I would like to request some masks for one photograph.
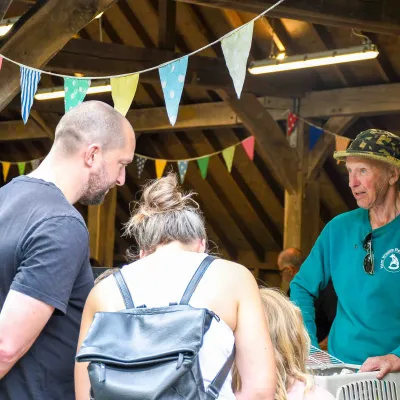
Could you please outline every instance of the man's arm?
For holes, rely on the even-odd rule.
[[[393,372],[400,372],[400,346],[395,349],[389,354],[383,356],[371,357],[366,360],[360,368],[360,372],[379,371],[377,375],[377,379],[381,379],[387,374]]]
[[[0,314],[0,379],[5,376],[17,361],[28,351],[39,335],[56,309],[62,314],[66,313],[69,299],[76,277],[88,255],[88,238],[86,229],[76,218],[66,217],[55,217],[44,221],[32,230],[23,241],[21,248],[22,259]]]
[[[2,379],[22,356],[28,351],[48,321],[54,311],[54,307],[21,293],[11,290],[8,294],[0,314],[0,379]]]
[[[308,257],[291,283],[290,288],[290,299],[301,309],[305,325],[310,337],[312,345],[319,347],[316,334],[315,313],[315,299],[318,298],[320,291],[326,287],[330,278],[329,257],[329,247],[328,234],[329,226],[327,225],[321,234]]]

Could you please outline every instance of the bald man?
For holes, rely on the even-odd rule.
[[[56,129],[54,143],[49,153],[37,170],[27,176],[18,177],[0,189],[0,400],[48,400],[53,399],[74,400],[73,370],[81,316],[86,298],[93,285],[93,278],[89,261],[89,236],[83,218],[72,205],[77,202],[87,205],[101,204],[110,188],[125,183],[125,168],[133,160],[135,145],[134,131],[128,121],[109,105],[95,101],[89,101],[81,104],[62,117]]]
[[[321,348],[326,349],[327,337],[336,314],[337,298],[332,282],[330,281],[326,289],[322,291],[320,297],[315,302],[315,318],[317,329],[317,338]],[[280,253],[277,260],[278,268],[282,277],[281,289],[290,296],[290,291],[289,287],[290,283],[299,271],[303,260],[303,258],[300,250],[296,248],[287,248]]]

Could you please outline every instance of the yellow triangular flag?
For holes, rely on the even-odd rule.
[[[8,162],[2,162],[3,179],[5,183],[6,182],[10,167],[11,164]]]
[[[162,176],[167,163],[167,161],[166,160],[156,159],[155,164],[156,169],[156,173],[157,179],[161,178]]]
[[[110,81],[112,89],[112,96],[114,104],[114,108],[118,111],[125,116],[129,110],[137,89],[139,78],[139,74],[135,74],[122,77],[111,78]]]
[[[227,166],[228,171],[231,172],[234,155],[236,147],[237,146],[231,146],[223,151],[222,154],[224,159]]]

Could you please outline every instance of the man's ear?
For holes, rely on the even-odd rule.
[[[390,173],[390,175],[389,184],[392,185],[396,184],[399,180],[400,174],[400,170],[397,168],[391,168]]]
[[[97,158],[100,154],[101,150],[100,145],[96,144],[90,144],[92,145],[88,146],[84,154],[84,160],[85,164],[89,167],[93,167],[95,163]]]

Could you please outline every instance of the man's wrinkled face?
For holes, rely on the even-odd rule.
[[[388,170],[380,163],[360,157],[348,157],[346,160],[346,166],[349,176],[349,186],[357,202],[358,206],[365,209],[369,209],[377,205],[382,204],[386,196],[387,191],[389,187],[389,178],[390,176]]]

